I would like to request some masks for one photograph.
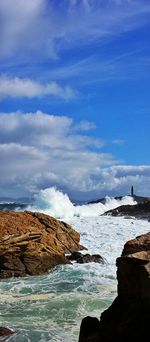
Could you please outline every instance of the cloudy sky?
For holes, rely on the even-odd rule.
[[[73,199],[84,200],[92,199],[106,195],[128,194],[133,184],[136,194],[150,196],[150,155],[149,151],[150,111],[150,98],[149,94],[150,82],[150,2],[146,0],[0,0],[0,197],[29,197],[43,189],[54,186],[68,193]]]

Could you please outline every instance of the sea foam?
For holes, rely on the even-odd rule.
[[[101,203],[102,202],[97,203],[80,205],[76,205],[72,203],[67,194],[65,194],[53,187],[38,191],[40,192],[35,196],[33,205],[27,208],[32,211],[40,211],[44,213],[55,217],[61,219],[69,219],[75,216],[78,217],[96,217],[103,214],[107,211],[115,208],[119,206],[128,204],[132,205],[136,204],[136,203],[131,196],[124,196],[121,200],[109,197],[106,197],[105,204]]]

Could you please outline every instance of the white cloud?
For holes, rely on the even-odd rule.
[[[38,44],[38,33],[39,35],[39,42],[41,39],[41,31],[43,24],[40,28],[41,19],[43,14],[45,0],[25,0],[27,1],[21,0],[0,0],[0,10],[1,20],[0,24],[1,28],[1,56],[5,57],[13,55],[19,49],[23,48],[24,50],[28,49],[28,51],[33,48],[35,49]],[[22,52],[20,49],[20,53]]]
[[[76,95],[75,91],[70,87],[68,86],[61,87],[58,83],[54,82],[47,83],[43,84],[32,80],[27,78],[10,78],[2,76],[1,78],[0,76],[0,99],[3,99],[9,97],[15,98],[20,97],[25,97],[30,98],[37,97],[50,96],[54,96],[62,99],[67,100],[73,99]]]
[[[34,57],[38,55],[45,55],[53,58],[57,58],[60,50],[84,44],[88,44],[92,41],[102,40],[107,38],[111,38],[139,26],[148,20],[148,15],[150,12],[150,6],[149,2],[144,0],[130,1],[107,0],[103,1],[94,0],[70,1],[63,0],[59,2],[44,0],[0,0],[1,29],[1,57],[7,57],[15,55],[18,57],[17,52],[22,57],[26,54],[31,56],[34,51]]]
[[[17,143],[24,145],[34,146],[40,148],[47,147],[51,149],[58,149],[63,150],[72,151],[85,148],[89,146],[98,147],[103,146],[103,142],[99,139],[94,138],[80,133],[85,128],[90,127],[90,123],[86,122],[86,127],[83,127],[83,121],[77,125],[73,121],[71,118],[63,116],[48,115],[39,111],[35,113],[28,113],[24,114],[18,111],[18,112],[6,114],[0,113],[0,143],[6,143],[10,142]],[[92,130],[93,126],[91,122]]]
[[[135,190],[136,195],[145,195],[149,196],[150,190],[150,165],[137,165],[139,166],[131,165],[114,165],[116,166],[112,166],[108,169],[104,169],[105,174],[105,178],[107,183],[107,189],[111,189],[112,187],[112,190],[116,189],[120,191],[125,192],[128,188],[128,193],[130,193],[130,189],[131,185],[133,185]]]
[[[92,122],[86,121],[88,120],[84,120],[80,122],[80,123],[75,126],[74,125],[74,130],[84,131],[88,131],[96,128],[95,124]]]
[[[116,139],[111,142],[116,145],[121,145],[125,143],[126,142],[122,139]]]
[[[48,187],[55,186],[66,191],[75,198],[82,199],[94,198],[108,194],[127,193],[130,191],[130,187],[133,183],[136,192],[145,195],[150,193],[150,166],[117,165],[119,162],[111,154],[102,152],[99,148],[103,146],[103,141],[96,139],[83,130],[83,128],[90,128],[90,123],[74,122],[71,118],[64,116],[49,115],[41,112],[31,113],[26,113],[17,112],[13,113],[0,113],[0,158],[1,162],[0,175],[0,190],[1,196],[22,196],[37,192],[39,189]],[[91,123],[91,128],[94,128]]]

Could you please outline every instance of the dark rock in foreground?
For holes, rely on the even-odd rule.
[[[147,202],[137,204],[135,205],[123,205],[112,210],[107,211],[104,215],[121,216],[130,216],[140,219],[150,219],[150,201],[145,201]]]
[[[52,217],[41,213],[23,212],[1,211],[0,214],[0,278],[5,278],[14,276],[39,275],[44,273],[53,267],[59,264],[65,264],[69,262],[64,253],[70,253],[82,249],[79,243],[80,239],[80,235],[69,225]]]
[[[126,243],[121,256],[117,260],[118,297],[117,297],[109,308],[102,313],[100,321],[95,318],[87,317],[82,321],[80,332],[79,342],[106,342],[147,341],[149,334],[150,312],[150,232]]]
[[[0,338],[3,342],[6,336],[7,337],[13,334],[14,334],[14,332],[8,328],[2,327],[0,327]]]
[[[68,256],[68,259],[71,261],[76,261],[76,262],[81,264],[86,263],[94,262],[97,263],[103,263],[104,261],[102,257],[98,254],[91,255],[89,254],[83,254],[79,252],[73,252],[72,254]]]

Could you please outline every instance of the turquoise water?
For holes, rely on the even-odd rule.
[[[76,217],[68,218],[68,223],[71,223],[74,228],[80,232],[81,238],[81,243],[88,247],[89,252],[101,254],[104,258],[105,264],[98,264],[94,263],[81,265],[75,264],[56,267],[54,270],[43,276],[22,278],[8,279],[0,281],[0,325],[11,328],[16,332],[6,341],[23,342],[44,342],[48,341],[59,342],[78,342],[79,330],[82,318],[88,315],[95,316],[99,318],[102,311],[110,305],[116,295],[117,282],[116,281],[116,268],[115,263],[116,257],[120,255],[125,242],[130,239],[145,232],[149,231],[150,223],[145,221],[139,220],[96,216],[98,217]]]
[[[91,265],[83,268],[77,265],[72,266],[62,266],[57,268],[53,271],[46,275],[37,277],[30,277],[22,279],[13,279],[0,282],[1,298],[0,308],[1,318],[1,324],[13,328],[17,333],[8,340],[20,342],[21,341],[38,341],[42,342],[47,341],[78,341],[79,328],[82,318],[88,314],[94,314],[99,317],[100,313],[110,304],[115,293],[115,289],[109,285],[107,287],[100,283],[97,273],[93,270]]]

